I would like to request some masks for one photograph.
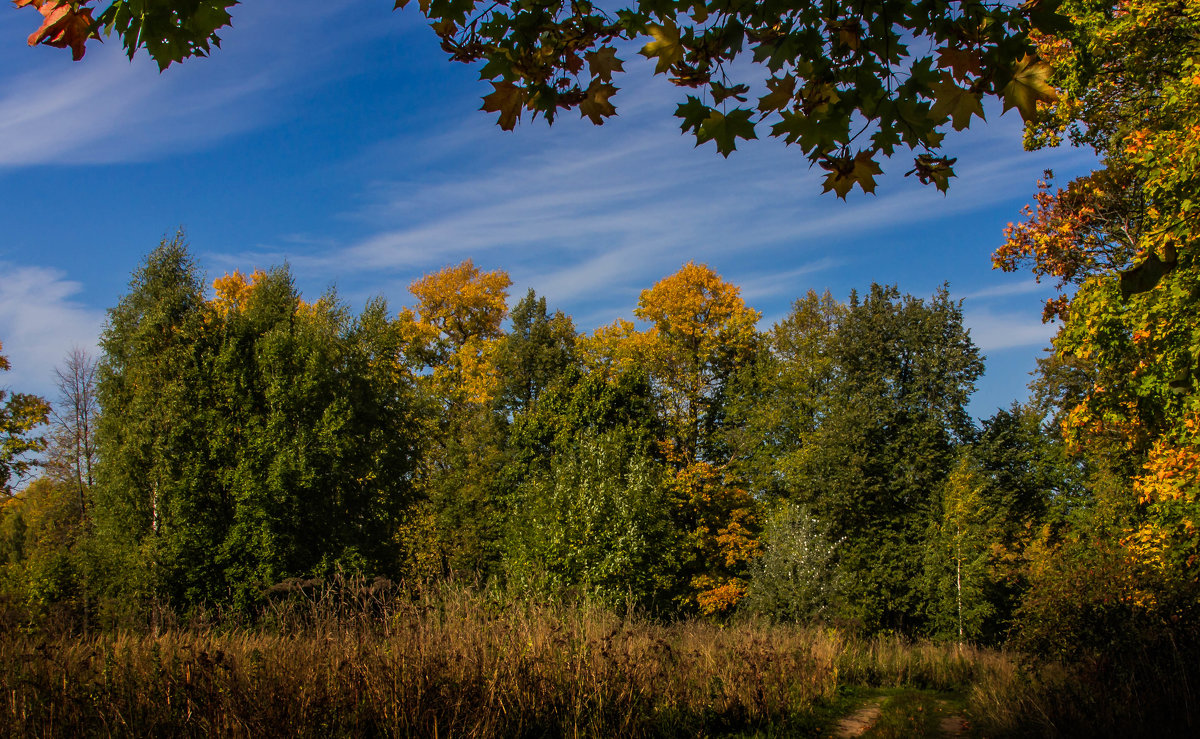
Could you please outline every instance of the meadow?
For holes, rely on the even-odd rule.
[[[447,586],[402,590],[382,581],[329,587],[300,584],[282,590],[252,623],[201,613],[185,624],[162,612],[143,628],[83,634],[46,623],[35,629],[7,623],[0,641],[0,733],[10,736],[596,736],[835,736],[841,719],[865,703],[884,704],[884,714],[863,736],[943,736],[935,724],[915,724],[917,713],[951,705],[966,722],[961,736],[1060,736],[1116,733],[1131,714],[1087,706],[1077,667],[1032,666],[1006,651],[906,640],[895,636],[855,637],[833,627],[783,625],[752,618],[726,623],[692,620],[661,621],[583,602],[513,599],[485,589]]]

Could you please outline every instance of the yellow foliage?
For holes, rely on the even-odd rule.
[[[611,378],[637,366],[644,366],[658,340],[657,329],[640,332],[633,323],[624,319],[618,319],[611,324],[597,328],[591,336],[581,337],[577,345],[583,363],[589,371],[601,373],[605,378]]]
[[[409,346],[421,348],[423,363],[433,368],[433,381],[439,394],[453,402],[486,403],[494,396],[499,380],[495,364],[498,341],[502,335],[501,325],[507,314],[507,288],[512,284],[508,274],[501,270],[482,272],[469,259],[458,265],[445,267],[412,283],[410,290],[419,299],[415,309],[404,308],[396,319]]]
[[[428,274],[411,284],[410,292],[419,299],[416,309],[420,322],[437,329],[453,347],[461,347],[469,338],[492,339],[501,336],[501,324],[507,313],[507,290],[512,284],[508,274],[502,270],[482,272],[469,259],[457,265],[446,267],[436,273]]]
[[[740,288],[723,280],[718,274],[707,266],[688,262],[676,273],[661,280],[651,288],[642,292],[635,314],[638,318],[652,323],[664,341],[683,351],[673,353],[674,362],[699,366],[707,363],[718,350],[730,350],[736,354],[754,346],[757,335],[756,325],[762,314],[745,305],[740,296]]]
[[[254,289],[266,276],[265,272],[255,269],[248,278],[239,269],[214,280],[213,285],[215,296],[210,303],[221,318],[226,317],[231,313],[244,311],[248,306],[251,293]]]

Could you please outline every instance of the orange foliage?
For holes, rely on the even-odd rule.
[[[745,594],[745,584],[736,575],[750,561],[759,555],[762,546],[751,529],[756,525],[754,500],[745,489],[727,479],[719,468],[707,462],[691,462],[678,469],[671,484],[679,515],[685,523],[692,550],[697,553],[703,572],[692,579],[696,602],[706,614],[719,613],[733,607]]]
[[[263,271],[255,269],[248,279],[239,269],[214,280],[213,285],[216,294],[211,303],[219,316],[224,317],[234,312],[241,312],[247,308],[252,291],[266,275]]]
[[[67,0],[13,0],[16,7],[35,7],[43,16],[43,23],[28,39],[28,44],[32,46],[42,44],[58,48],[71,48],[73,60],[78,61],[82,59],[85,53],[85,43],[92,38],[100,38],[93,28],[92,8],[86,7],[87,0],[73,4]]]

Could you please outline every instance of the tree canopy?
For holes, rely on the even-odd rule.
[[[1002,2],[889,0],[881,2],[785,0],[641,0],[616,10],[584,0],[419,0],[418,5],[451,60],[482,65],[480,75],[493,86],[481,109],[496,114],[501,129],[512,130],[524,115],[552,122],[563,111],[574,110],[597,125],[616,114],[617,74],[624,71],[626,42],[644,41],[640,54],[654,61],[654,71],[688,92],[674,114],[699,145],[712,142],[724,157],[762,132],[799,147],[809,162],[827,171],[823,188],[844,198],[854,186],[873,193],[883,160],[904,149],[914,154],[910,174],[945,191],[956,158],[940,152],[946,131],[966,129],[973,117],[984,118],[984,100],[994,98],[1031,121],[1039,103],[1056,97],[1045,80],[1049,67],[1037,57],[1031,34],[1052,32],[1061,27],[1056,0],[1029,0],[1019,5]],[[28,41],[71,49],[74,59],[82,59],[89,39],[117,35],[131,59],[143,47],[162,69],[192,56],[205,56],[221,44],[218,31],[231,24],[234,0],[15,0],[17,6],[37,8],[44,20]],[[395,9],[406,8],[411,0],[396,0]]]

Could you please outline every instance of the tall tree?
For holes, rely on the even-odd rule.
[[[955,458],[957,446],[969,437],[972,426],[965,407],[983,364],[963,325],[960,306],[943,287],[929,301],[901,295],[896,288],[874,285],[864,297],[853,294],[832,332],[827,321],[798,321],[828,343],[823,349],[831,364],[816,410],[799,406],[800,424],[815,424],[790,455],[786,493],[793,502],[808,506],[835,538],[845,538],[839,550],[841,564],[850,574],[846,595],[848,614],[869,630],[884,628],[911,630],[923,627],[927,594],[921,586],[923,553],[930,520],[941,510],[940,490]],[[814,306],[798,304],[797,311],[807,311]]]
[[[129,291],[111,311],[100,343],[104,354],[98,372],[97,396],[102,409],[97,429],[100,458],[95,510],[98,532],[126,566],[113,585],[144,596],[215,591],[220,580],[210,568],[189,569],[188,564],[207,557],[214,542],[221,541],[231,513],[229,500],[214,487],[205,462],[210,456],[206,417],[218,413],[212,398],[204,328],[204,297],[199,271],[188,253],[183,233],[162,241],[133,276]]]
[[[758,551],[756,503],[733,466],[722,433],[732,383],[741,368],[756,358],[760,338],[755,326],[761,314],[745,305],[737,288],[705,265],[690,263],[642,292],[634,315],[651,325],[642,331],[624,319],[598,330],[583,343],[584,362],[595,372],[615,377],[632,370],[649,374],[660,416],[665,423],[664,453],[674,472],[668,483],[677,526],[685,533],[686,556],[683,570],[691,585],[691,604],[710,614],[730,611],[745,594],[745,570]]]
[[[94,476],[97,462],[96,427],[100,408],[96,394],[98,360],[79,347],[74,347],[68,354],[63,364],[55,369],[56,384],[59,393],[58,404],[52,414],[53,425],[47,467],[62,482],[68,483],[75,492],[80,516],[86,515],[90,495],[95,483]]]
[[[574,363],[576,331],[572,320],[560,310],[549,315],[545,298],[538,298],[532,288],[511,312],[512,329],[501,341],[496,353],[495,362],[500,384],[497,394],[497,401],[502,411],[512,416],[528,410],[550,384]]]
[[[410,531],[434,532],[433,540],[410,546],[409,559],[441,560],[443,570],[492,574],[500,564],[508,496],[504,486],[504,421],[492,406],[502,384],[495,362],[503,341],[502,323],[508,312],[507,291],[512,282],[503,270],[483,272],[469,260],[421,277],[409,286],[418,303],[400,312],[398,323],[409,340],[419,390],[429,411],[425,414],[424,445],[416,482],[426,503],[410,511]]]

